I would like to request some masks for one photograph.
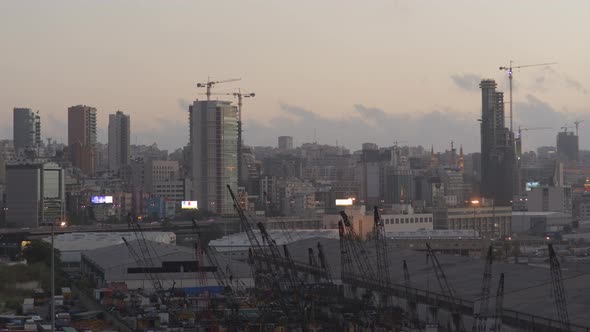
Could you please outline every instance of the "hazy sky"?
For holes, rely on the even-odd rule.
[[[43,136],[67,141],[67,107],[76,104],[94,105],[99,111],[99,139],[105,143],[108,114],[120,110],[131,115],[133,143],[151,144],[155,140],[168,149],[179,147],[188,141],[188,102],[201,97],[195,83],[203,80],[242,77],[242,82],[219,84],[215,91],[231,92],[238,88],[258,94],[244,105],[245,141],[251,145],[275,145],[277,135],[292,135],[297,143],[314,140],[314,132],[319,143],[344,144],[356,150],[364,141],[390,145],[394,140],[445,148],[451,139],[471,151],[479,151],[479,117],[482,102],[477,84],[480,77],[493,78],[507,91],[506,74],[497,69],[512,59],[516,65],[557,61],[559,65],[524,69],[515,72],[515,123],[525,126],[550,126],[555,130],[527,132],[525,148],[554,144],[556,133],[564,123],[578,118],[588,120],[581,128],[581,147],[590,148],[588,113],[590,76],[588,37],[590,1],[345,1],[341,0],[287,1],[196,1],[99,0],[91,1],[39,1],[1,0],[0,11],[0,138],[12,138],[12,107],[19,106],[41,110]]]

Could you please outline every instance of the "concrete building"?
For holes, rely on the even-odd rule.
[[[199,201],[199,205],[204,209],[214,213],[226,215],[234,213],[233,204],[226,186],[228,185],[237,193],[238,181],[238,161],[237,148],[238,130],[237,126],[238,112],[237,107],[226,101],[196,101],[189,107],[190,117],[190,140],[192,163],[191,167],[193,186],[192,199]]]
[[[26,152],[32,152],[36,155],[42,143],[41,140],[41,123],[39,113],[35,113],[29,108],[13,108],[13,136],[14,148],[17,155],[24,156]]]
[[[192,184],[190,179],[182,179],[178,178],[176,179],[160,180],[153,183],[152,189],[152,194],[156,196],[165,198],[165,199],[180,203],[181,201],[190,199],[190,195],[192,188]]]
[[[64,171],[60,166],[54,163],[15,163],[6,165],[7,174],[6,195],[6,205],[7,209],[6,218],[7,223],[19,227],[37,227],[43,223],[54,223],[60,220],[65,220],[65,188]]]
[[[568,186],[559,187],[543,186],[541,187],[531,188],[531,190],[527,192],[526,203],[526,210],[533,212],[560,212],[568,214],[572,214],[572,188]]]
[[[279,136],[278,139],[278,147],[280,151],[288,151],[293,149],[293,138],[290,136]]]
[[[96,165],[95,146],[97,141],[96,134],[96,108],[84,105],[76,105],[68,108],[68,144],[70,151],[72,165],[82,170],[82,172],[88,175],[94,174]]]
[[[565,132],[559,132],[557,136],[557,153],[559,160],[572,161],[578,160],[579,150],[579,140],[575,133],[571,132],[563,131]]]
[[[496,91],[496,84],[494,80],[482,80],[480,86],[482,93],[481,143],[481,196],[487,198],[491,198],[499,205],[508,205],[512,199],[514,193],[515,181],[517,181],[515,174],[515,162],[514,139],[513,134],[509,129],[505,127],[505,118],[503,93]]]
[[[434,215],[437,220],[435,220],[436,229],[461,230],[476,230],[482,237],[489,238],[498,238],[498,237],[511,234],[511,228],[512,208],[508,206],[472,206],[474,207],[439,209]]]
[[[118,111],[114,114],[109,114],[108,141],[108,160],[109,170],[118,171],[120,167],[129,163],[130,157],[130,119],[129,115],[126,115],[122,112]]]
[[[155,160],[151,159],[144,162],[143,179],[144,191],[150,193],[155,193],[156,191],[157,184],[164,182],[173,180],[177,180],[180,178],[179,169],[179,161],[159,160]]]
[[[433,230],[433,213],[413,213],[411,214],[386,214],[380,215],[384,223],[384,228],[386,233],[406,232],[410,232],[426,230]]]
[[[525,234],[543,236],[547,232],[561,231],[566,226],[572,226],[572,215],[560,212],[541,212],[519,211],[514,211],[512,215],[512,234]]]

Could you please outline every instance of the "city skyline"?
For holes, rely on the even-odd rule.
[[[588,53],[577,45],[587,27],[581,15],[585,2],[564,9],[548,2],[542,7],[532,0],[510,5],[510,12],[500,4],[463,3],[460,10],[435,3],[374,2],[361,7],[339,2],[287,4],[204,4],[182,3],[172,9],[157,3],[131,3],[112,6],[108,3],[70,4],[56,0],[50,4],[35,5],[10,2],[0,3],[0,35],[10,49],[0,67],[6,74],[0,78],[0,114],[7,117],[14,107],[29,107],[40,112],[44,126],[41,135],[65,142],[66,110],[69,105],[86,104],[97,108],[99,142],[106,142],[108,115],[119,109],[134,117],[131,143],[150,144],[155,142],[171,151],[188,143],[188,105],[204,91],[195,85],[210,76],[214,79],[241,77],[243,81],[218,86],[215,91],[232,92],[239,88],[255,92],[257,97],[244,103],[244,140],[246,145],[275,145],[277,135],[293,135],[295,145],[312,141],[315,135],[319,143],[344,145],[356,151],[363,142],[374,142],[382,146],[398,141],[407,141],[443,150],[450,140],[463,144],[466,152],[478,151],[478,117],[480,108],[477,84],[482,77],[495,79],[501,91],[507,92],[507,74],[497,68],[514,60],[515,65],[557,61],[556,66],[532,68],[515,72],[515,126],[554,126],[554,132],[526,132],[525,151],[541,145],[554,145],[559,126],[583,117],[588,92],[585,83],[590,77],[590,71],[583,65]],[[222,8],[228,17],[222,26],[205,14]],[[6,120],[0,126],[0,138],[12,138],[11,124]],[[508,21],[527,21],[527,31],[513,31]],[[202,52],[204,43],[219,50],[219,54]],[[580,148],[589,148],[589,141],[581,131]],[[481,24],[480,12],[485,12],[490,24]],[[39,47],[47,51],[47,56],[37,57]],[[486,46],[489,39],[494,39],[495,47]],[[35,25],[18,24],[34,19]],[[53,82],[58,73],[61,78],[58,85]],[[554,16],[557,9],[565,15]],[[109,20],[108,27],[100,23]],[[452,19],[461,14],[462,20]]]

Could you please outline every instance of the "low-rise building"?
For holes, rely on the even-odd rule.
[[[469,208],[458,208],[438,209],[435,213],[435,221],[436,229],[461,230],[476,230],[483,238],[496,238],[502,236],[511,234],[511,230],[512,208],[508,206],[474,206]]]
[[[572,215],[561,212],[548,212],[526,211],[514,211],[512,214],[512,234],[526,234],[543,236],[545,232],[550,232],[561,231],[564,227],[572,225]]]

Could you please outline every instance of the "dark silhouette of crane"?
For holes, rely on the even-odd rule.
[[[206,92],[207,100],[210,100],[211,92],[212,87],[220,83],[225,83],[239,81],[242,79],[240,78],[234,78],[236,79],[231,79],[216,81],[210,81],[208,78],[207,82],[203,83],[197,83],[197,87],[202,88],[206,88]]]
[[[553,293],[558,317],[561,327],[564,331],[570,331],[570,324],[567,303],[565,291],[563,281],[562,273],[559,261],[555,252],[552,244],[548,244],[550,266],[551,278]]]
[[[542,66],[547,66],[557,64],[556,62],[548,63],[535,64],[527,65],[513,66],[513,62],[511,59],[509,66],[502,66],[498,68],[501,70],[507,71],[509,76],[509,89],[510,95],[509,94],[510,102],[509,100],[510,109],[510,132],[514,131],[513,130],[513,86],[512,82],[513,78],[513,70],[516,69],[529,67]]]

